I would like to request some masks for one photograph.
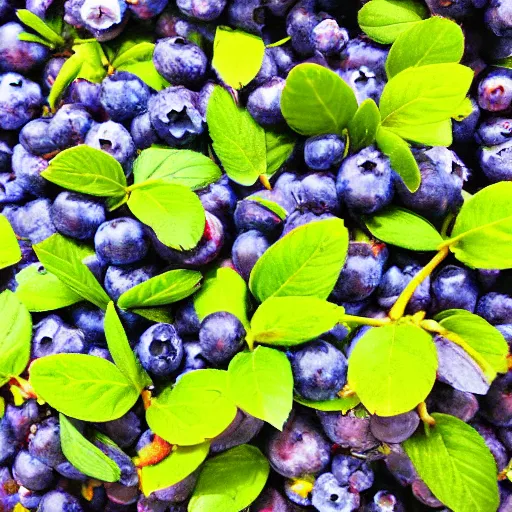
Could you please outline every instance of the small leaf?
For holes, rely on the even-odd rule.
[[[247,314],[249,297],[247,285],[243,279],[234,269],[221,267],[213,271],[207,275],[200,290],[194,296],[194,307],[198,316],[201,321],[207,316],[215,312],[224,311],[231,313],[239,319],[247,329],[249,323]]]
[[[72,422],[60,413],[60,437],[62,450],[67,460],[77,469],[86,475],[92,478],[107,482],[117,482],[121,475],[120,467],[113,460],[108,457],[98,448],[82,435]]]
[[[0,247],[0,269],[13,265],[21,260],[22,256],[19,244],[15,234],[9,222],[5,216],[0,215],[0,238],[1,242]]]
[[[281,430],[291,411],[293,402],[293,377],[290,363],[286,355],[277,350],[261,346],[258,346],[253,352],[243,352],[236,355],[229,364],[228,373],[229,392],[236,405],[251,415],[269,423],[276,428]]]
[[[182,446],[196,445],[216,436],[226,429],[236,416],[237,408],[227,395],[227,371],[209,370],[192,371],[181,376],[174,388],[165,388],[162,393],[151,401],[151,405],[146,412],[146,419],[151,430],[170,443]]]
[[[258,260],[251,273],[249,284],[252,293],[259,301],[263,301],[272,296],[310,296],[324,299],[328,297],[334,287],[343,266],[348,248],[348,232],[341,219],[328,219],[307,224],[294,229],[270,247]]]
[[[205,462],[189,504],[188,512],[238,512],[250,505],[262,491],[268,477],[270,468],[267,460],[257,447],[249,445],[241,445],[209,459]]]
[[[459,64],[447,63],[427,65],[417,68],[408,68],[392,78],[386,85],[380,100],[380,108],[383,126],[403,138],[421,144],[427,144],[426,140],[430,141],[433,133],[437,133],[440,126],[444,127],[446,122],[450,120],[456,106],[460,105],[467,94],[475,73],[469,68]]]
[[[351,88],[337,74],[325,67],[311,63],[303,63],[294,67],[287,77],[286,84],[281,97],[281,109],[287,123],[291,128],[300,134],[308,136],[332,133],[341,134],[355,114],[357,109],[357,101]]]
[[[190,189],[182,185],[168,183],[157,181],[133,190],[128,201],[128,206],[131,211],[140,221],[149,226],[154,230],[159,240],[164,244],[177,250],[189,250],[195,247],[203,235],[205,226],[205,212],[200,200]]]
[[[287,131],[280,132],[267,130],[265,131],[266,153],[266,172],[267,176],[271,176],[280,169],[282,165],[286,162],[293,152],[296,141],[294,137]]]
[[[376,414],[382,416],[392,416],[410,411],[426,398],[435,383],[437,364],[436,348],[430,335],[422,329],[411,324],[394,325],[372,328],[362,336],[355,346],[349,358],[348,383],[351,389],[355,391],[370,414]]]
[[[135,308],[131,310],[134,313],[153,322],[162,323],[173,323],[174,319],[172,313],[169,309],[163,308],[150,307],[148,308]]]
[[[137,400],[139,394],[132,384],[114,364],[102,358],[80,354],[58,354],[43,357],[35,360],[30,367],[30,382],[38,396],[47,402],[50,406],[68,416],[85,421],[96,422],[102,422],[118,419],[131,409]]]
[[[461,27],[456,23],[446,18],[434,16],[416,24],[406,31],[400,34],[392,46],[386,61],[386,69],[388,77],[391,78],[407,68],[442,63],[459,63],[464,53],[464,37]]]
[[[141,487],[145,496],[149,496],[152,492],[167,488],[178,483],[191,474],[199,467],[206,458],[208,454],[210,446],[210,442],[205,442],[197,445],[181,447],[176,446],[169,456],[157,464],[143,467],[141,471]]]
[[[19,9],[15,12],[17,16],[22,23],[29,27],[45,39],[53,44],[57,46],[62,45],[65,43],[64,39],[47,25],[40,17],[26,9]]]
[[[410,192],[414,192],[418,189],[421,183],[421,176],[419,167],[409,146],[402,138],[391,131],[387,129],[380,127],[377,132],[376,137],[377,144],[380,150],[389,157],[392,168],[400,177]]]
[[[27,309],[11,291],[6,290],[0,294],[0,309],[1,313],[0,320],[0,387],[9,381],[11,377],[16,377],[24,371],[29,361],[30,356],[32,332],[32,323],[31,316]]]
[[[387,243],[410,250],[421,251],[436,251],[443,240],[441,236],[430,222],[415,213],[400,207],[395,206],[391,206],[384,209],[372,216],[368,216],[364,218],[366,226],[374,237]],[[414,232],[414,238],[410,235]]]
[[[80,145],[62,151],[50,161],[48,168],[41,173],[44,178],[64,188],[86,194],[107,197],[123,197],[126,193],[126,178],[121,165],[115,158],[103,151],[84,145]]]
[[[260,37],[239,30],[235,30],[228,27],[219,26],[216,30],[214,44],[212,66],[217,72],[222,81],[234,89],[239,89],[246,85],[254,79],[260,70],[263,60],[265,49],[265,45],[263,41]]]
[[[229,178],[242,185],[249,186],[253,185],[259,177],[267,172],[267,162],[265,133],[262,127],[258,125],[246,110],[237,107],[230,94],[218,85],[213,91],[208,102],[207,113],[207,122],[210,135],[213,141],[213,148]]]
[[[42,242],[33,246],[33,248],[40,262],[43,264],[47,271],[52,273],[56,276],[65,284],[84,299],[89,301],[104,310],[111,299],[108,296],[87,266],[82,263],[83,251],[78,244],[58,234],[54,234]]]
[[[404,442],[403,446],[419,475],[436,497],[454,512],[488,512],[497,510],[499,506],[499,498],[496,463],[483,438],[473,428],[457,418],[445,414],[433,413],[436,424],[425,433],[420,428],[415,435]]]
[[[248,200],[256,202],[262,205],[269,210],[276,214],[281,220],[285,220],[288,214],[288,212],[281,206],[276,202],[260,197],[257,193],[252,195],[245,198],[245,200]]]
[[[400,34],[408,30],[428,15],[428,11],[422,3],[412,0],[372,0],[364,5],[358,14],[358,23],[361,29],[372,39],[380,43],[386,44],[393,43]]]
[[[17,287],[15,293],[17,297],[27,308],[30,312],[43,312],[58,309],[72,305],[83,300],[83,298],[61,281],[58,277],[51,273],[46,271],[42,265],[38,263],[34,263],[21,270],[16,276]]]
[[[489,186],[479,191],[472,197],[465,201],[456,219],[451,235],[451,239],[447,243],[457,259],[467,265],[473,267],[491,269],[505,269],[512,268],[512,254],[510,247],[512,240],[512,204],[510,200],[512,192],[512,183],[506,182],[501,182]]]
[[[186,186],[193,190],[201,189],[218,180],[222,174],[218,166],[209,158],[200,153],[194,151],[152,147],[142,151],[134,163],[133,167],[134,183],[138,184],[150,179],[154,180],[157,179],[170,183],[178,184]]]
[[[37,43],[48,47],[52,49],[54,49],[54,44],[39,36],[31,33],[25,32],[21,32],[18,36],[18,40],[23,41]]]
[[[309,341],[332,329],[340,320],[343,314],[343,308],[337,305],[315,297],[273,297],[266,299],[258,308],[251,319],[251,336],[253,340],[266,345],[293,346]]]
[[[107,307],[104,322],[105,335],[109,351],[116,366],[127,379],[130,380],[135,390],[139,393],[146,387],[152,385],[151,379],[143,368],[133,352],[122,324],[117,313],[113,302],[110,302]]]
[[[118,306],[124,309],[167,305],[183,299],[191,295],[199,288],[202,279],[202,275],[199,271],[185,270],[172,270],[158,275],[131,288],[121,295],[118,301]]]
[[[298,396],[293,397],[295,401],[304,406],[317,410],[330,412],[339,411],[343,414],[345,414],[350,410],[360,404],[360,399],[356,394],[345,398],[336,398],[324,401],[315,401],[307,400]]]
[[[381,121],[379,110],[374,100],[367,99],[362,102],[348,126],[350,145],[350,152],[355,153],[366,147],[370,146],[375,140],[376,134]]]

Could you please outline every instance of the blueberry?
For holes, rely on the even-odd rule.
[[[388,158],[381,153],[376,147],[370,146],[344,160],[341,166],[337,177],[336,186],[339,198],[349,209],[359,213],[373,213],[381,209],[392,201],[394,192],[393,181],[393,173]]]
[[[232,314],[227,312],[220,311],[211,314],[205,317],[201,324],[199,332],[199,341],[203,357],[213,364],[221,364],[231,359],[243,346],[246,334],[245,329],[239,319]]]
[[[36,83],[16,73],[7,73],[0,76],[0,129],[7,130],[13,130],[18,129],[35,117],[39,112],[43,103],[43,98],[41,92],[40,86]]]
[[[104,281],[105,288],[110,297],[116,302],[122,294],[131,288],[155,276],[157,272],[155,265],[131,266],[120,267],[112,265],[107,268]]]
[[[49,126],[49,135],[58,148],[63,149],[84,143],[88,132],[93,125],[93,122],[90,113],[81,105],[68,104],[62,106],[51,120]]]
[[[163,489],[154,492],[154,496],[158,499],[170,503],[180,503],[186,500],[191,494],[196,484],[199,473],[197,470],[184,479],[173,485]]]
[[[512,427],[512,373],[510,372],[504,375],[499,375],[493,382],[486,396],[483,397],[481,403],[481,411],[484,417],[493,425],[501,427]]]
[[[57,145],[53,140],[49,132],[50,119],[44,118],[39,118],[31,121],[24,126],[20,132],[20,143],[26,151],[31,153],[34,155],[42,155],[53,152],[57,149]]]
[[[67,103],[80,105],[86,108],[92,115],[106,115],[100,102],[100,98],[101,84],[91,82],[85,79],[79,78],[73,81],[69,86],[66,92],[65,99]]]
[[[474,6],[473,0],[460,0],[448,2],[444,0],[426,0],[427,5],[433,15],[437,15],[452,18],[458,20],[465,18],[472,14]]]
[[[189,336],[198,334],[200,326],[200,321],[195,310],[193,300],[186,300],[177,310],[175,316],[175,328],[180,336]]]
[[[336,189],[335,179],[333,175],[329,173],[321,173],[317,172],[308,175],[302,179],[299,191],[297,195],[297,203],[300,208],[309,210],[318,215],[326,213],[331,213],[335,214],[339,212],[340,205]]]
[[[140,222],[128,217],[121,217],[102,223],[99,227],[94,237],[95,246],[96,252],[101,259],[106,262],[115,265],[124,265],[134,263],[140,261],[146,256],[149,246],[148,238],[144,227]]]
[[[238,232],[256,230],[270,237],[278,235],[282,229],[283,221],[277,214],[258,202],[249,200],[243,200],[238,203],[234,212],[234,221]]]
[[[302,507],[311,507],[311,492],[314,482],[314,478],[310,476],[306,476],[302,478],[285,479],[284,492],[289,501]]]
[[[28,509],[37,509],[41,500],[43,496],[43,492],[38,492],[32,491],[24,487],[20,487],[18,490],[19,504]]]
[[[383,244],[360,242],[350,242],[346,260],[336,284],[332,293],[332,297],[337,301],[357,302],[365,299],[373,293],[379,284],[388,255],[387,247]]]
[[[208,81],[201,89],[198,94],[197,105],[198,110],[201,114],[203,121],[206,122],[207,107],[212,93],[215,87],[215,83],[212,81]]]
[[[157,377],[168,377],[178,369],[181,363],[183,356],[183,344],[181,339],[178,335],[174,326],[169,324],[158,323],[152,326],[143,333],[135,349],[143,367],[151,374]]]
[[[512,102],[512,70],[505,68],[490,68],[490,71],[485,74],[480,80],[478,86],[478,93],[477,97],[480,108],[492,112],[501,112],[510,110]]]
[[[389,444],[390,452],[384,460],[387,468],[400,485],[405,487],[411,485],[419,477],[410,459],[400,444]]]
[[[89,303],[83,302],[73,307],[71,312],[71,316],[76,327],[80,328],[83,333],[86,340],[89,344],[105,344],[104,325],[104,320],[105,312],[99,308]]]
[[[204,81],[206,73],[208,61],[206,56],[199,46],[180,37],[160,39],[156,44],[153,56],[153,61],[158,72],[167,80],[172,84],[193,87],[199,85]]]
[[[255,85],[260,85],[267,81],[273,77],[278,75],[278,68],[270,48],[266,48],[264,54],[262,64],[258,73],[251,83]]]
[[[447,265],[435,275],[431,285],[432,301],[432,311],[437,312],[450,309],[465,309],[473,313],[475,309],[479,293],[478,285],[474,272],[468,269],[453,265]]]
[[[512,324],[512,296],[499,293],[491,292],[481,297],[477,304],[476,313],[494,325],[501,324]]]
[[[13,203],[17,203],[21,202],[26,199],[27,193],[21,186],[14,173],[6,172],[4,173],[0,173],[0,205],[8,204]]]
[[[99,429],[117,444],[120,448],[127,448],[133,445],[140,436],[141,434],[141,422],[138,416],[132,410],[117,419],[108,421],[98,425]]]
[[[348,33],[344,28],[340,28],[335,19],[325,19],[314,27],[311,33],[312,44],[315,50],[327,55],[334,55],[339,53],[346,45],[349,39]]]
[[[352,491],[345,487],[340,486],[332,473],[325,473],[316,479],[312,494],[312,503],[316,510],[320,512],[351,512],[358,510],[360,502],[359,492]]]
[[[51,216],[53,224],[60,233],[79,240],[88,240],[93,238],[97,230],[105,221],[105,209],[102,200],[90,197],[77,193],[65,191],[60,193],[56,198],[51,209]]]
[[[72,495],[60,490],[54,490],[45,494],[40,503],[38,508],[38,512],[83,512],[83,509],[78,500]]]
[[[337,455],[333,458],[332,465],[332,472],[340,486],[347,486],[352,490],[359,492],[365,491],[372,486],[374,479],[374,475],[373,471],[368,463],[362,460],[349,455]]]
[[[485,24],[498,36],[512,37],[512,9],[509,3],[505,0],[490,0],[489,5],[485,13]]]
[[[351,410],[348,414],[344,415],[340,412],[317,412],[325,432],[330,440],[344,448],[350,448],[356,451],[366,451],[378,446],[379,442],[372,434],[370,428],[370,418],[357,415]]]
[[[85,0],[80,8],[80,16],[82,21],[87,28],[93,31],[103,31],[121,23],[125,14],[127,7],[125,0]]]
[[[10,22],[0,26],[0,71],[4,72],[11,71],[22,73],[26,73],[43,64],[48,57],[49,51],[46,46],[38,43],[23,41],[18,38],[21,33],[25,31],[21,24],[14,22]]]
[[[94,345],[92,346],[91,346],[87,353],[87,355],[98,357],[113,362],[113,360],[109,350],[105,347]]]
[[[509,459],[505,448],[498,438],[492,426],[480,421],[475,421],[471,424],[483,438],[489,450],[492,454],[495,460],[499,472],[503,470],[507,466]]]
[[[160,137],[171,146],[182,146],[192,141],[195,137],[203,132],[203,119],[198,107],[198,94],[181,86],[176,87],[169,87],[159,92],[150,98],[148,105],[151,123]]]
[[[481,168],[488,180],[493,183],[501,181],[508,181],[512,180],[511,164],[512,160],[512,140],[509,140],[498,145],[489,147],[481,146],[478,151],[478,156]]]
[[[275,431],[268,436],[267,447],[267,455],[270,463],[274,470],[284,476],[291,478],[320,472],[326,468],[330,461],[330,446],[320,430],[312,421],[307,418],[296,415],[290,418],[285,425],[282,431]]]
[[[346,377],[348,364],[346,358],[340,351],[330,344],[324,341],[320,340],[315,342],[310,343],[296,352],[292,353],[291,358],[295,389],[302,396],[307,399],[317,401],[333,399],[346,383]]]
[[[255,34],[261,34],[265,21],[265,8],[262,0],[232,0],[228,8],[228,16],[229,24],[246,31]]]
[[[221,220],[224,221],[230,220],[237,205],[237,197],[227,179],[224,177],[218,181],[210,185],[205,189],[199,192],[199,197],[204,208],[207,211],[214,215]]]
[[[420,420],[418,414],[414,411],[396,415],[397,416],[381,417],[373,414],[370,419],[370,429],[373,435],[382,442],[391,443],[400,443],[411,437],[418,427]]]
[[[402,503],[395,495],[390,492],[386,490],[380,490],[374,495],[373,499],[373,503],[370,503],[367,507],[367,512],[405,512],[405,509]]]
[[[54,417],[50,417],[37,425],[36,430],[29,438],[28,452],[34,457],[48,466],[53,468],[66,461],[62,451],[60,437],[60,427],[58,419]]]
[[[48,466],[33,456],[27,450],[21,450],[16,457],[13,466],[13,475],[18,484],[34,491],[40,491],[49,488],[54,480],[54,474],[51,467]]]
[[[105,273],[107,268],[107,264],[102,260],[98,256],[95,252],[83,258],[82,261],[92,273],[99,282],[103,282],[105,277]]]
[[[17,452],[17,445],[15,436],[12,427],[8,421],[2,420],[0,423],[0,464],[3,465],[7,464]]]
[[[42,77],[43,77],[42,84],[44,89],[49,92],[53,85],[63,65],[67,59],[64,57],[54,57],[49,59],[44,67]]]
[[[149,112],[145,112],[133,118],[130,129],[130,134],[137,149],[146,149],[159,142],[159,137],[151,123]]]
[[[11,168],[12,150],[11,146],[4,141],[0,140],[0,172],[3,173],[10,172]]]
[[[475,396],[471,393],[458,390],[444,384],[438,383],[429,397],[432,404],[432,408],[437,411],[445,414],[449,414],[458,418],[465,422],[468,422],[475,416],[479,409],[479,403]]]
[[[512,119],[504,117],[491,117],[481,122],[475,136],[477,142],[486,146],[494,146],[502,144],[506,142],[512,138]]]
[[[53,2],[53,0],[26,0],[26,8],[30,11],[35,14],[39,17],[44,19],[46,15],[46,12]]]
[[[168,4],[170,0],[139,0],[135,3],[129,3],[128,7],[134,14],[138,18],[144,20],[150,19],[156,16],[162,12]]]
[[[315,52],[314,39],[312,36],[313,31],[319,21],[316,15],[313,11],[315,2],[311,0],[300,0],[289,12],[286,19],[286,29],[287,33],[291,38],[291,44],[296,52],[303,56],[310,56]]]
[[[267,126],[272,126],[280,123],[285,120],[282,114],[280,105],[281,95],[285,85],[285,80],[279,77],[273,77],[252,91],[248,98],[247,105],[247,110],[251,115],[260,125]]]
[[[31,399],[19,406],[7,405],[2,423],[4,423],[11,428],[11,432],[17,442],[25,442],[32,424],[37,422],[40,420],[41,412],[36,401]]]
[[[266,486],[260,495],[251,506],[251,512],[290,512],[293,510],[287,501],[276,489]]]
[[[128,170],[135,155],[136,151],[135,145],[130,134],[123,125],[110,121],[97,124],[90,129],[86,136],[85,143],[90,146],[104,151],[112,156]]]
[[[240,410],[238,410],[235,418],[231,424],[219,435],[212,439],[210,450],[214,453],[221,452],[242,444],[249,443],[261,430],[264,424],[262,420],[256,418]]]
[[[477,126],[479,122],[481,113],[478,104],[475,99],[471,98],[470,100],[472,109],[470,114],[461,121],[453,120],[452,125],[453,140],[457,143],[463,144],[472,142],[474,137]]]
[[[184,354],[180,371],[179,375],[182,375],[191,371],[197,370],[204,369],[208,367],[208,363],[202,355],[202,350],[199,342],[190,341],[183,344]]]
[[[102,441],[101,436],[97,436],[94,442],[95,446],[99,448],[105,455],[111,459],[118,465],[121,472],[119,483],[123,486],[132,487],[138,484],[139,480],[136,468],[128,455],[127,455],[118,447],[109,440]]]
[[[242,277],[247,281],[253,268],[257,261],[268,248],[270,245],[266,237],[260,231],[248,231],[238,236],[235,240],[232,249],[233,264]]]
[[[439,508],[443,506],[443,503],[437,499],[427,485],[421,479],[417,479],[412,483],[411,488],[413,494],[416,499],[428,507],[433,508]]]
[[[219,17],[226,6],[228,0],[177,0],[176,4],[180,11],[190,17],[203,21],[213,21]]]
[[[294,229],[296,228],[312,222],[315,222],[327,219],[335,218],[335,216],[329,213],[325,213],[318,215],[310,211],[300,211],[300,210],[293,213],[287,217],[283,230],[282,236],[284,236]]]
[[[47,169],[48,163],[46,160],[29,152],[20,144],[13,148],[12,163],[12,169],[16,176],[17,184],[28,194],[38,197],[43,197],[47,195],[48,183],[40,174]]]
[[[289,43],[288,44],[268,49],[274,59],[278,69],[278,74],[281,76],[286,77],[293,67],[300,63],[299,62],[296,55],[291,47]]]
[[[305,143],[304,148],[304,157],[306,165],[312,170],[319,171],[328,170],[340,164],[345,150],[345,142],[338,136],[334,134],[328,134],[308,138]]]
[[[148,86],[136,76],[127,72],[117,72],[107,77],[101,82],[100,101],[103,107],[110,117],[112,121],[122,123],[130,120],[141,113],[145,112],[150,94]]]
[[[81,18],[80,10],[85,0],[66,0],[64,3],[64,16],[63,18],[65,22],[77,28],[83,28],[83,22]]]

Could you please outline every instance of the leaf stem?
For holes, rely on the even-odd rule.
[[[389,317],[383,318],[372,318],[362,317],[351,315],[344,315],[340,318],[340,323],[356,323],[362,325],[367,325],[375,327],[379,327],[387,325],[391,323],[391,319]]]
[[[449,254],[449,246],[444,246],[439,249],[437,254],[432,258],[430,262],[417,273],[408,284],[400,295],[395,303],[389,312],[389,318],[392,320],[398,320],[404,315],[405,309],[416,289]]]
[[[421,402],[417,407],[417,411],[420,418],[424,423],[430,425],[430,426],[434,426],[436,422],[434,418],[428,413],[427,407],[425,402]]]
[[[133,192],[135,190],[143,188],[156,183],[161,183],[164,181],[160,179],[150,179],[144,181],[137,184],[133,184],[129,186],[126,188],[126,192],[129,193]]]
[[[272,187],[268,178],[269,177],[263,174],[259,176],[259,180],[262,185],[268,190],[272,190]]]

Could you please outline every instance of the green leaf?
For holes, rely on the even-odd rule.
[[[419,475],[438,499],[455,512],[488,512],[497,510],[499,506],[499,498],[496,463],[484,440],[475,429],[457,418],[445,414],[433,413],[436,424],[425,433],[420,430],[412,437],[404,442],[403,446]]]
[[[137,314],[153,322],[162,323],[172,323],[174,320],[172,313],[169,309],[163,308],[152,307],[148,308],[135,308],[130,311]]]
[[[261,126],[257,124],[247,111],[236,106],[229,92],[216,85],[209,99],[207,110],[207,122],[210,135],[213,141],[213,148],[229,178],[242,185],[249,186],[253,185],[259,177],[267,172],[267,162],[265,132]]]
[[[30,382],[38,396],[59,412],[76,419],[93,422],[102,422],[118,419],[131,409],[137,400],[139,395],[131,381],[127,379],[115,365],[108,361],[98,357],[80,354],[71,354],[67,353],[47,356],[37,359],[30,365]]]
[[[188,512],[238,512],[250,505],[262,491],[268,477],[270,468],[267,460],[257,447],[249,445],[242,445],[231,449],[206,461],[201,472],[188,507]]]
[[[206,458],[208,454],[210,446],[210,442],[205,442],[197,445],[184,447],[176,446],[168,457],[157,464],[143,467],[141,471],[141,487],[145,496],[149,496],[152,492],[167,488],[178,483],[191,474],[199,467]]]
[[[37,15],[26,9],[18,9],[16,12],[18,19],[24,24],[29,27],[45,39],[56,46],[63,45],[65,42],[63,38],[53,30],[39,17]]]
[[[16,236],[9,222],[5,216],[0,215],[0,240],[2,241],[0,245],[0,269],[2,269],[15,264],[20,261],[22,256],[20,247]]]
[[[108,296],[87,266],[81,262],[84,254],[83,249],[75,242],[59,234],[55,234],[42,242],[33,246],[33,248],[40,262],[43,264],[47,271],[52,273],[70,288],[84,299],[94,304],[104,310],[111,299]]]
[[[433,386],[436,378],[437,362],[436,348],[430,335],[421,328],[409,324],[396,324],[372,329],[363,335],[354,348],[349,358],[348,383],[351,389],[355,391],[370,414],[376,414],[382,416],[392,416],[410,411],[426,398]]]
[[[377,144],[380,150],[389,157],[392,168],[400,177],[410,192],[415,192],[419,187],[421,183],[421,176],[419,167],[409,146],[402,138],[394,133],[390,130],[380,127],[377,132],[376,137]]]
[[[156,179],[171,183],[187,186],[192,190],[202,189],[221,178],[222,173],[217,165],[208,157],[200,153],[189,150],[181,150],[152,147],[142,151],[134,163],[133,167],[134,183],[139,184],[150,179]]]
[[[512,183],[506,182],[501,182],[489,186],[479,191],[472,197],[465,201],[456,219],[451,235],[451,239],[447,243],[457,259],[467,265],[473,267],[491,269],[505,269],[512,268],[512,252],[509,247],[512,242],[512,204],[510,200],[512,192]]]
[[[293,403],[293,377],[290,363],[285,354],[277,350],[261,346],[258,346],[254,351],[238,353],[231,361],[228,368],[229,393],[236,405],[248,413],[268,423],[281,430],[290,413]]]
[[[123,293],[118,300],[118,306],[124,309],[131,308],[138,308],[167,305],[183,299],[191,295],[199,288],[202,277],[201,272],[190,270],[178,270],[169,271],[154,277],[137,285]]]
[[[266,175],[271,176],[281,168],[281,167],[291,155],[294,149],[296,140],[288,131],[279,132],[266,130],[265,132],[266,154]]]
[[[357,111],[357,101],[351,88],[337,74],[325,67],[311,63],[303,63],[294,67],[287,77],[286,84],[281,97],[281,110],[288,125],[299,134],[308,136],[332,133],[341,134]]]
[[[216,71],[223,82],[234,89],[240,89],[253,80],[260,70],[263,60],[265,49],[264,41],[259,37],[240,30],[235,30],[228,27],[219,26],[216,30],[214,42],[212,66]]]
[[[25,32],[21,32],[18,36],[18,40],[23,41],[37,43],[48,47],[52,49],[54,49],[54,44],[39,36],[31,33]]]
[[[32,332],[32,323],[31,316],[27,309],[11,291],[6,290],[0,294],[0,309],[1,313],[0,320],[0,387],[9,381],[11,377],[15,377],[24,371],[29,361],[30,356]]]
[[[249,284],[252,293],[261,302],[272,296],[310,296],[324,299],[329,296],[338,278],[345,261],[348,245],[348,232],[341,219],[326,219],[301,226],[294,229],[271,246],[258,260],[251,273]]]
[[[122,197],[126,195],[126,178],[122,167],[116,159],[103,151],[84,145],[78,145],[61,152],[51,160],[47,168],[40,174],[47,180],[64,188],[86,194],[105,197]]]
[[[480,316],[471,313],[465,310],[448,310],[437,316],[436,320],[451,333],[442,335],[462,346],[477,363],[485,373],[490,383],[496,377],[496,373],[506,373],[508,369],[507,358],[509,350],[508,345],[500,331]]]
[[[389,78],[408,68],[441,63],[459,63],[464,53],[464,37],[461,27],[456,23],[446,18],[435,16],[416,24],[406,31],[400,34],[392,46],[386,61],[386,71]]]
[[[55,275],[47,271],[43,266],[38,263],[34,263],[21,270],[16,276],[17,287],[15,293],[17,297],[27,308],[30,312],[39,312],[50,311],[72,305],[83,300],[83,298],[65,284]]]
[[[380,108],[382,120],[382,126],[392,131],[404,139],[423,144],[427,144],[432,141],[433,133],[437,136],[440,128],[444,128],[450,120],[454,111],[462,102],[466,96],[474,76],[473,70],[459,64],[447,63],[427,65],[417,68],[408,68],[392,78],[386,85],[380,100]]]
[[[221,311],[225,311],[230,313],[237,317],[247,329],[249,323],[247,314],[249,297],[247,286],[242,277],[234,269],[221,267],[207,275],[200,290],[194,296],[194,307],[198,316],[201,321],[207,316],[215,312]]]
[[[317,410],[330,412],[339,411],[343,414],[345,414],[350,410],[360,404],[360,399],[357,395],[341,398],[336,398],[324,401],[315,401],[307,400],[298,396],[293,397],[295,401],[304,406]]]
[[[60,440],[63,453],[67,460],[77,469],[86,475],[92,478],[107,482],[117,482],[121,476],[121,472],[118,465],[85,437],[66,416],[60,413]]]
[[[430,222],[413,212],[397,206],[390,206],[371,216],[364,217],[365,224],[374,237],[387,243],[410,250],[421,251],[436,251],[443,240],[441,236]]]
[[[381,121],[380,113],[375,101],[371,99],[367,99],[362,102],[348,126],[350,146],[350,152],[355,153],[366,147],[371,145],[375,140],[376,134]]]
[[[344,312],[343,308],[319,298],[306,296],[302,297],[271,297],[267,299],[258,307],[251,320],[251,336],[253,340],[266,345],[293,346],[309,341],[332,329],[341,319]]]
[[[170,85],[157,71],[153,62],[153,55],[155,43],[144,41],[133,44],[128,43],[119,49],[116,56],[111,63],[112,67],[118,71],[127,71],[137,76],[150,87],[158,91],[164,89]]]
[[[151,401],[151,405],[146,412],[146,419],[151,430],[170,443],[182,446],[196,445],[216,436],[226,429],[236,416],[237,408],[227,395],[227,372],[219,370],[194,370],[181,376],[174,388],[165,388],[162,393]]]
[[[245,198],[247,200],[256,202],[260,204],[277,215],[281,220],[285,220],[288,214],[288,213],[282,206],[275,202],[261,197],[257,193],[252,195]]]
[[[132,384],[135,390],[139,393],[146,387],[152,385],[151,379],[143,368],[134,353],[131,347],[127,336],[117,313],[113,302],[110,302],[107,307],[104,322],[105,335],[109,351],[115,364],[121,372]]]
[[[159,240],[164,244],[178,250],[189,250],[195,247],[203,235],[205,226],[205,213],[201,201],[190,189],[182,185],[168,183],[157,181],[133,190],[127,203],[130,210],[140,221],[149,226],[154,230]]]
[[[422,3],[411,0],[372,0],[363,6],[358,15],[358,23],[361,29],[372,39],[380,43],[387,44],[393,43],[400,34],[408,30],[423,19],[428,16],[428,11]]]

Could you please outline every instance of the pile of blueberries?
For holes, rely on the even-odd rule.
[[[128,289],[171,268],[207,269],[214,265],[232,267],[247,281],[256,262],[273,243],[298,226],[336,216],[344,219],[352,234],[346,261],[329,300],[345,307],[347,314],[378,318],[385,316],[407,284],[430,257],[377,242],[361,228],[360,215],[374,213],[391,204],[401,205],[429,219],[437,227],[463,204],[463,190],[473,193],[489,183],[512,180],[512,69],[491,65],[512,55],[512,2],[508,0],[425,0],[432,14],[453,18],[464,29],[466,45],[463,63],[476,71],[471,94],[472,114],[453,125],[453,147],[412,148],[423,178],[419,190],[412,194],[396,175],[388,159],[374,145],[346,157],[346,140],[334,134],[299,139],[291,156],[271,180],[271,191],[258,184],[246,188],[224,177],[197,193],[207,213],[206,230],[197,250],[179,253],[159,243],[125,206],[109,213],[103,200],[59,188],[41,177],[50,160],[63,149],[85,144],[114,156],[129,177],[139,151],[156,144],[208,153],[206,106],[214,84],[222,83],[210,65],[216,26],[225,25],[261,36],[267,44],[289,36],[284,44],[266,48],[261,70],[237,98],[259,125],[276,128],[284,123],[279,100],[289,71],[302,62],[313,62],[332,69],[353,88],[359,103],[368,98],[378,101],[387,80],[384,65],[390,47],[371,42],[359,29],[356,16],[365,0],[66,0],[0,0],[0,211],[10,222],[22,247],[23,261],[0,272],[0,291],[17,289],[16,274],[29,265],[40,266],[32,247],[57,232],[96,249],[85,262],[114,301]],[[253,512],[296,512],[315,509],[321,512],[402,512],[444,508],[416,472],[399,443],[411,436],[421,423],[416,411],[388,419],[356,412],[318,412],[296,404],[282,433],[240,410],[232,425],[211,443],[211,454],[251,442],[263,450],[273,468],[265,489],[249,509]],[[95,511],[184,512],[198,474],[146,497],[139,491],[139,477],[132,459],[155,437],[146,424],[142,401],[121,418],[94,426],[117,444],[117,448],[96,440],[96,445],[122,468],[118,483],[92,482],[68,461],[61,450],[58,412],[34,399],[14,400],[7,384],[0,392],[7,405],[0,423],[0,507],[1,511],[78,512]],[[245,331],[239,319],[227,312],[214,313],[200,322],[190,298],[177,303],[174,324],[156,323],[130,312],[121,316],[132,346],[143,367],[155,381],[173,382],[188,371],[206,368],[224,368],[243,347]],[[43,19],[56,13],[84,38],[107,42],[141,28],[155,35],[154,67],[172,85],[157,93],[136,76],[123,70],[110,74],[98,84],[79,77],[70,84],[53,112],[47,106],[47,96],[70,52],[52,53],[45,45],[17,38],[25,30],[15,16],[18,8],[26,8]],[[415,291],[407,313],[465,309],[491,322],[512,344],[512,271],[474,270],[449,259]],[[483,437],[502,472],[512,455],[512,373],[497,378],[486,395],[474,395],[438,380],[427,400],[428,410],[451,414],[472,425]],[[349,351],[368,327],[351,331],[340,325],[319,339],[287,352],[292,365],[295,393],[309,400],[331,399],[345,386]],[[83,302],[49,313],[33,313],[32,359],[59,353],[82,353],[111,360],[103,328],[104,311]],[[285,220],[262,204],[243,199],[257,191],[289,212]],[[501,512],[512,511],[512,485],[507,480],[500,482]]]

